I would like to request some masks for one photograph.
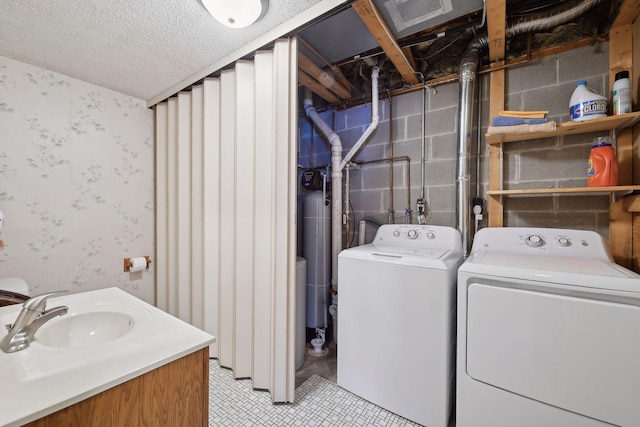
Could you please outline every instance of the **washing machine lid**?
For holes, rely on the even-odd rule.
[[[372,243],[344,250],[339,254],[339,258],[346,259],[358,259],[368,261],[428,268],[447,269],[457,268],[462,261],[461,238],[459,231],[455,228],[443,226],[404,224],[386,224],[380,226]]]
[[[379,245],[373,244],[367,244],[342,251],[339,255],[339,259],[354,259],[366,261],[427,268],[448,269],[450,264],[455,262],[459,264],[462,260],[462,254],[454,252],[446,248],[417,248]]]

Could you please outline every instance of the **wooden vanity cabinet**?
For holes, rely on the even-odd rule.
[[[209,386],[209,359],[208,346],[202,349],[117,386],[25,425],[32,427],[75,426],[110,427],[173,426],[208,426]]]

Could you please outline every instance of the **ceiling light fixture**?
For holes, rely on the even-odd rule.
[[[268,0],[202,0],[203,5],[214,18],[222,24],[228,27],[235,28],[243,28],[252,24],[262,17],[266,13],[268,6]]]

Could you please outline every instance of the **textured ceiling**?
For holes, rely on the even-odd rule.
[[[216,69],[226,65],[225,60],[233,61],[234,52],[243,57],[242,50],[250,46],[254,50],[271,40],[265,40],[265,32],[272,40],[295,28],[289,28],[312,19],[346,0],[272,0],[265,16],[253,26],[243,29],[230,29],[221,25],[210,16],[199,0],[0,0],[0,55],[37,66],[145,100],[149,100],[181,85],[186,86]]]

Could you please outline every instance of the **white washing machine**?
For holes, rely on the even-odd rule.
[[[342,251],[339,256],[337,379],[338,385],[381,407],[415,422],[431,427],[446,427],[453,400],[455,353],[455,286],[457,269],[462,261],[460,233],[455,229],[448,227],[406,224],[402,225],[384,225],[379,228],[372,244],[364,245]]]
[[[458,276],[458,334],[456,427],[551,427],[640,426],[640,368],[640,276],[615,264],[609,254],[607,242],[596,232],[545,228],[486,228],[476,234],[471,254],[460,268]]]

